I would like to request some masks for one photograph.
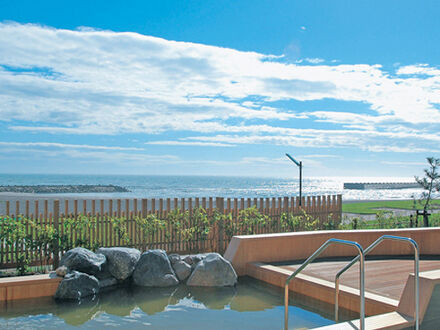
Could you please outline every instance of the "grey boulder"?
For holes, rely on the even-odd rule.
[[[64,277],[68,272],[68,268],[65,266],[62,266],[58,267],[55,271],[57,276],[62,277]]]
[[[106,277],[108,278],[100,279],[99,280],[99,288],[102,289],[109,287],[114,286],[118,284],[118,280],[116,278],[112,277]]]
[[[190,265],[195,265],[206,257],[206,254],[196,254],[192,255],[188,255],[183,258],[184,261]]]
[[[186,262],[181,260],[172,264],[172,266],[175,272],[177,277],[180,281],[184,281],[190,276],[192,268]]]
[[[140,286],[155,287],[165,287],[177,285],[179,282],[172,268],[169,260],[165,251],[157,249],[159,250],[148,250],[142,254],[136,266],[132,276],[135,284]]]
[[[172,265],[177,262],[181,261],[181,256],[177,254],[172,254],[168,255],[169,260]]]
[[[110,273],[108,263],[107,261],[102,267],[100,272],[99,272],[94,275],[98,280],[100,289],[102,289],[116,285],[120,282]]]
[[[140,251],[133,248],[115,247],[109,248],[101,248],[96,252],[103,254],[107,259],[107,264],[108,270],[112,276],[119,280],[124,280],[131,276],[140,257]]]
[[[206,286],[210,287],[229,286],[234,286],[237,282],[237,275],[235,271],[229,261],[225,260],[222,256],[217,253],[211,253],[207,254],[205,258],[199,262],[193,271],[187,282],[187,286]]]
[[[78,300],[85,297],[94,295],[99,292],[99,283],[97,279],[93,276],[83,273],[75,271],[67,274],[64,278],[60,283],[55,294],[55,299],[70,300]]]
[[[85,248],[77,247],[66,252],[61,259],[60,264],[62,266],[66,266],[70,270],[74,270],[85,273],[93,275],[101,271],[102,265],[106,262],[106,258],[103,254],[95,253]]]
[[[189,256],[185,256],[183,259],[187,264],[192,265],[194,261],[193,260],[191,256],[192,255],[187,255]]]
[[[191,266],[192,270],[194,270],[198,263],[205,258],[206,258],[206,254],[196,254],[192,255],[188,255],[181,259]]]

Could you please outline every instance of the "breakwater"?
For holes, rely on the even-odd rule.
[[[114,185],[8,185],[4,186],[0,186],[0,192],[21,193],[35,193],[39,194],[46,193],[50,194],[63,193],[109,193],[130,192],[129,190],[123,187]]]
[[[402,189],[421,188],[420,184],[416,182],[390,182],[386,183],[344,183],[344,189],[355,189],[359,190],[376,189]]]

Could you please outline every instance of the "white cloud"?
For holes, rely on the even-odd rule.
[[[341,158],[340,156],[328,154],[313,154],[311,155],[304,155],[300,157],[305,158],[316,158],[331,159],[329,158],[337,159]]]
[[[371,146],[363,147],[363,149],[374,152],[388,152],[407,153],[411,153],[430,152],[439,152],[439,150],[434,150],[425,148],[409,147],[392,146],[378,145],[373,145]]]
[[[197,146],[216,147],[233,147],[236,145],[223,143],[210,142],[206,142],[188,141],[150,141],[145,143],[145,144],[156,145],[160,145],[181,146]]]
[[[400,67],[398,69],[396,73],[399,75],[419,75],[440,76],[440,69],[435,68],[431,67],[430,68],[428,64],[420,64],[416,65],[411,65]]]
[[[159,133],[169,131],[190,131],[214,135],[177,141],[167,139],[149,143],[168,145],[228,146],[249,143],[261,143],[315,147],[359,147],[376,152],[397,152],[434,150],[431,143],[440,140],[437,127],[409,128],[413,125],[434,125],[440,121],[440,70],[427,64],[398,67],[395,75],[390,74],[379,65],[356,64],[350,65],[323,65],[323,58],[307,58],[303,60],[314,65],[287,64],[283,56],[268,55],[186,42],[178,42],[132,33],[120,33],[90,29],[64,30],[27,24],[1,23],[0,29],[0,118],[16,131],[48,132],[58,134],[84,134]],[[369,114],[359,114],[356,108],[346,112],[320,110],[298,111],[279,107],[275,101],[310,101],[324,99],[361,102],[370,110]],[[343,129],[298,129],[298,121],[302,119],[343,125]],[[409,148],[408,141],[425,141],[429,146],[419,144]],[[390,123],[399,124],[404,128],[393,131],[387,127]],[[287,121],[290,125],[279,125],[276,121]]]
[[[176,163],[180,161],[179,157],[172,155],[154,155],[143,153],[135,153],[122,150],[103,149],[91,150],[86,150],[94,148],[58,148],[54,150],[42,149],[38,149],[37,146],[10,145],[0,149],[0,154],[4,154],[8,155],[13,154],[15,158],[19,159],[25,157],[25,159],[42,159],[46,160],[50,159],[59,160],[64,159],[77,160],[83,163],[102,163],[106,164],[123,163],[133,163],[137,165],[144,163],[148,164],[155,163],[153,164]]]
[[[0,141],[0,146],[11,147],[38,147],[51,148],[74,149],[83,149],[106,150],[124,150],[141,151],[145,149],[131,147],[106,146],[87,145],[71,144],[56,143],[46,142],[4,142]]]
[[[325,62],[325,60],[320,58],[305,58],[304,61],[312,64],[319,64]]]
[[[406,162],[402,161],[381,161],[382,164],[388,165],[403,166],[407,167],[414,166],[420,167],[421,166],[425,166],[426,164],[426,162],[414,162],[410,161]]]

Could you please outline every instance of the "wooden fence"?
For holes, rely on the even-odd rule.
[[[280,223],[281,214],[301,215],[305,212],[321,224],[331,221],[336,224],[340,223],[342,212],[342,195],[321,196],[303,197],[300,204],[299,197],[269,198],[226,198],[138,199],[67,200],[19,201],[5,201],[4,214],[0,216],[0,229],[3,234],[5,217],[16,221],[25,218],[40,226],[51,226],[63,234],[67,218],[74,221],[86,216],[93,220],[93,225],[87,229],[87,238],[91,246],[109,247],[114,246],[134,247],[143,251],[147,249],[163,249],[170,253],[209,252],[215,251],[221,253],[225,251],[230,239],[234,235],[253,233],[259,234],[288,231]],[[58,248],[58,241],[49,248],[56,252],[50,253],[48,259],[46,250],[50,247],[38,248],[8,243],[4,237],[0,243],[0,268],[16,268],[19,255],[24,254],[30,265],[40,265],[50,263],[58,264],[59,257],[64,251]],[[194,216],[202,208],[209,219],[215,214],[230,215],[227,229],[223,220],[213,224],[206,236],[198,232],[190,239],[185,239],[182,233],[186,229],[194,228]],[[240,222],[240,211],[254,207],[269,219],[268,223],[256,226],[250,230]],[[149,235],[144,235],[139,220],[146,218],[152,214],[158,219],[163,219],[164,226]],[[186,212],[188,221],[178,229],[172,226],[166,218],[175,211]],[[36,229],[26,223],[24,230],[29,237],[37,237]],[[115,223],[114,218],[123,219],[126,241],[120,237],[120,223]],[[76,242],[80,234],[73,230],[68,234],[70,242]]]

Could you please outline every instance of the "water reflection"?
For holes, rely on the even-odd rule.
[[[134,300],[135,300],[138,307],[145,313],[149,315],[153,315],[157,313],[163,312],[167,306],[171,305],[175,305],[180,300],[174,296],[175,292],[178,291],[178,287],[169,287],[167,288],[140,288],[136,289],[133,293]]]
[[[237,292],[235,287],[214,288],[198,287],[191,287],[190,290],[191,296],[197,301],[201,302],[207,308],[216,310],[223,309],[232,302]]]
[[[100,310],[100,302],[98,296],[93,298],[85,298],[78,302],[65,302],[61,304],[55,302],[55,309],[51,312],[55,315],[63,319],[66,323],[71,325],[78,326],[83,324],[92,319],[99,314]]]
[[[132,293],[128,288],[123,287],[115,290],[105,292],[104,294],[100,294],[99,299],[100,311],[105,312],[109,314],[120,316],[129,316],[133,310],[137,307],[137,304],[135,298]]]
[[[211,314],[215,311],[224,312],[246,312],[273,311],[269,315],[276,315],[277,320],[282,316],[283,297],[280,290],[252,279],[242,277],[236,287],[216,288],[190,287],[183,285],[167,288],[122,287],[112,291],[105,292],[92,299],[84,299],[79,302],[57,302],[51,298],[15,302],[0,306],[0,329],[9,319],[19,326],[23,317],[33,316],[38,317],[52,315],[58,317],[63,324],[77,327],[91,321],[86,327],[100,328],[111,323],[115,325],[133,327],[135,323],[150,325],[154,321],[158,321],[154,326],[163,325],[171,319],[167,313],[172,312],[174,316],[178,313],[184,311],[182,321],[194,313],[203,313],[202,309]],[[321,324],[329,324],[330,308],[312,311],[323,316],[317,316]]]

